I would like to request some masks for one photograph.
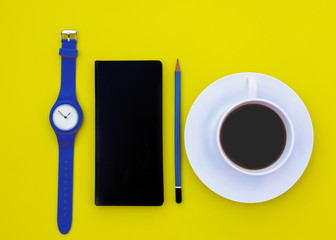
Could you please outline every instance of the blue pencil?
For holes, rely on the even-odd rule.
[[[181,73],[178,58],[177,61],[175,72],[175,182],[176,200],[177,204],[182,202],[181,181],[180,159],[180,102],[181,86],[181,82],[180,77]]]

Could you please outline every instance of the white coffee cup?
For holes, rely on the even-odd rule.
[[[258,79],[254,76],[249,76],[246,80],[247,87],[246,88],[246,99],[245,99],[234,104],[224,113],[219,122],[217,130],[217,146],[222,156],[227,163],[234,169],[240,172],[245,174],[259,176],[268,174],[275,171],[285,164],[289,157],[293,149],[294,145],[295,137],[293,125],[290,119],[284,110],[280,108],[277,104],[266,99],[258,97]],[[283,151],[280,157],[271,165],[265,168],[254,170],[244,168],[238,165],[231,160],[226,154],[221,144],[221,129],[223,124],[226,119],[233,111],[242,106],[249,104],[257,104],[265,106],[271,109],[278,114],[278,115],[282,120],[284,124],[286,132],[286,143]]]

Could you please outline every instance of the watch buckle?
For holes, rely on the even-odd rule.
[[[77,31],[75,30],[63,30],[61,33],[61,42],[63,39],[67,39],[68,41],[69,43],[70,41],[70,35],[74,35],[75,36],[75,40],[77,43]],[[67,37],[67,38],[63,38],[64,35],[68,36]]]

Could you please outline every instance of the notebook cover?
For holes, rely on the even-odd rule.
[[[158,206],[163,204],[163,179],[162,156],[162,65],[160,61],[95,61],[95,67],[96,131],[96,165],[95,188],[95,202],[96,206],[109,205],[148,206]]]

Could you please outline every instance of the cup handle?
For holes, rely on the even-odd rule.
[[[256,77],[254,76],[248,76],[247,79],[247,95],[248,99],[253,98],[257,98],[258,88],[258,81]]]

